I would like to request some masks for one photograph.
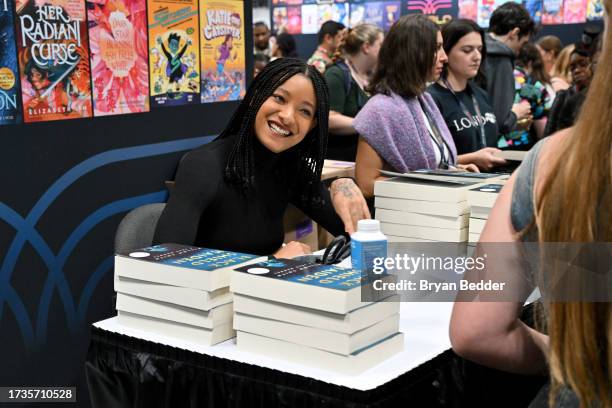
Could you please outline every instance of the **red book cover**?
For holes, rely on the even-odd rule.
[[[287,29],[288,34],[302,34],[302,30],[301,7],[297,6],[288,6],[287,9],[288,20]]]
[[[92,73],[94,116],[145,112],[149,111],[149,85],[146,0],[87,0],[87,6]]]
[[[86,21],[85,3],[81,0],[18,0],[16,6],[16,27],[19,65],[21,79],[24,123],[35,122],[92,117],[92,109],[90,67]]]

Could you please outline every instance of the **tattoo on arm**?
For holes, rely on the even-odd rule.
[[[353,197],[354,195],[353,191],[354,183],[349,179],[338,179],[333,182],[331,186],[331,193],[332,197],[337,194],[341,194],[345,197]]]

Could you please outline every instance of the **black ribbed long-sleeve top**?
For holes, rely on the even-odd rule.
[[[293,204],[335,236],[344,232],[343,224],[333,209],[328,189],[321,182],[319,192],[323,205],[304,204],[298,199],[301,186],[295,184],[296,174],[288,174],[287,169],[296,168],[286,163],[296,161],[295,153],[271,153],[255,139],[254,143],[254,188],[246,195],[236,186],[225,181],[224,172],[228,156],[235,142],[235,136],[216,140],[191,151],[181,160],[170,197],[157,225],[154,239],[155,243],[175,243],[262,255],[271,254],[280,248],[284,239],[283,216],[289,203]]]

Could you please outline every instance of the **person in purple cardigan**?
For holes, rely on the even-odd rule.
[[[462,167],[472,171],[479,171],[473,164],[458,165],[456,148],[451,135],[432,97],[425,92],[427,84],[438,79],[447,60],[440,31],[437,25],[421,14],[401,17],[391,28],[380,49],[378,64],[369,88],[375,96],[371,98],[354,119],[354,126],[360,136],[356,161],[356,180],[366,198],[372,197],[375,180],[382,178],[379,171],[383,169],[404,172],[412,170]]]

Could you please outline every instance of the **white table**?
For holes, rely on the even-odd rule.
[[[319,380],[328,383],[363,391],[376,388],[421,365],[450,348],[448,332],[452,303],[415,303],[401,303],[400,312],[400,329],[405,335],[404,351],[357,376],[349,376],[268,357],[238,350],[234,339],[212,346],[204,346],[142,331],[120,325],[115,317],[95,323],[94,326],[99,329],[149,341],[207,355],[264,367]]]

